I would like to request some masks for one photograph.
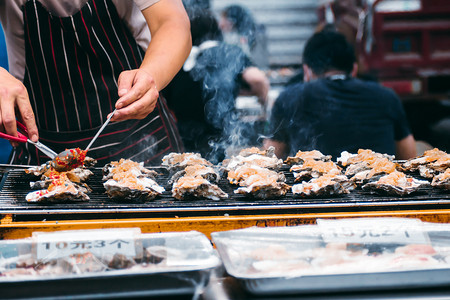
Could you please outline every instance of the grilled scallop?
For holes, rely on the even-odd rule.
[[[174,172],[178,171],[183,170],[188,166],[199,165],[212,166],[212,163],[205,159],[201,157],[201,154],[197,153],[177,153],[173,152],[163,157],[161,166],[168,168],[169,171]]]
[[[329,174],[340,175],[341,173],[341,168],[337,166],[334,162],[330,161],[325,161],[310,159],[305,159],[302,164],[297,165],[293,165],[290,170],[293,174],[296,182],[300,182],[305,180],[309,180],[312,178],[316,178],[321,176],[325,174]]]
[[[222,162],[222,166],[228,171],[233,170],[238,167],[246,164],[259,166],[259,167],[271,169],[276,170],[280,169],[283,164],[283,161],[275,156],[273,147],[269,147],[269,149],[264,151],[257,148],[251,148],[242,150],[239,155],[235,156],[234,155],[231,159],[227,159]]]

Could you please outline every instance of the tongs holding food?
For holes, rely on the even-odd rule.
[[[16,121],[17,126],[20,130],[24,132],[24,134],[20,133],[19,131],[17,132],[18,136],[17,137],[4,133],[0,132],[0,138],[2,138],[10,141],[24,143],[28,142],[28,143],[32,144],[38,149],[52,159],[54,159],[57,155],[57,153],[45,145],[38,141],[39,142],[34,142],[29,139],[27,135],[28,133],[27,128],[22,124],[18,121]]]

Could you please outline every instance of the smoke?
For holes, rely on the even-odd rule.
[[[247,146],[252,143],[252,137],[256,135],[254,131],[254,124],[241,121],[235,108],[235,100],[239,92],[239,79],[242,72],[248,64],[248,59],[240,48],[220,42],[219,46],[204,50],[198,58],[195,66],[191,72],[193,80],[203,82],[202,91],[204,102],[204,110],[206,121],[220,133],[208,142],[211,151],[205,157],[213,162],[219,162],[226,156],[227,149],[242,148]]]

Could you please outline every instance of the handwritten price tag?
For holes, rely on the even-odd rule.
[[[64,231],[48,233],[34,233],[32,237],[36,246],[36,258],[39,260],[53,258],[67,257],[74,254],[91,253],[95,255],[107,255],[122,254],[128,256],[136,256],[136,240],[139,236],[140,232],[140,228],[133,228],[129,229],[109,229],[91,230],[69,231]]]
[[[409,220],[394,218],[368,218],[366,219],[352,219],[330,220],[318,220],[318,226],[325,232],[322,236],[325,242],[329,243],[334,242],[358,243],[363,244],[429,244],[429,239],[427,233],[421,230],[420,224],[420,220],[410,219]]]

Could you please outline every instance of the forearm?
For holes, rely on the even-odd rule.
[[[182,5],[179,1],[169,0],[161,0],[160,2],[144,10],[143,13],[149,25],[150,30],[152,34],[152,38],[140,68],[150,74],[154,79],[158,90],[162,90],[172,79],[182,66],[190,52],[191,46],[190,23]],[[173,14],[177,15],[175,18]]]
[[[417,156],[417,152],[415,142],[413,135],[408,135],[408,136],[401,140],[396,142],[396,159],[401,160],[409,159],[414,157]]]

